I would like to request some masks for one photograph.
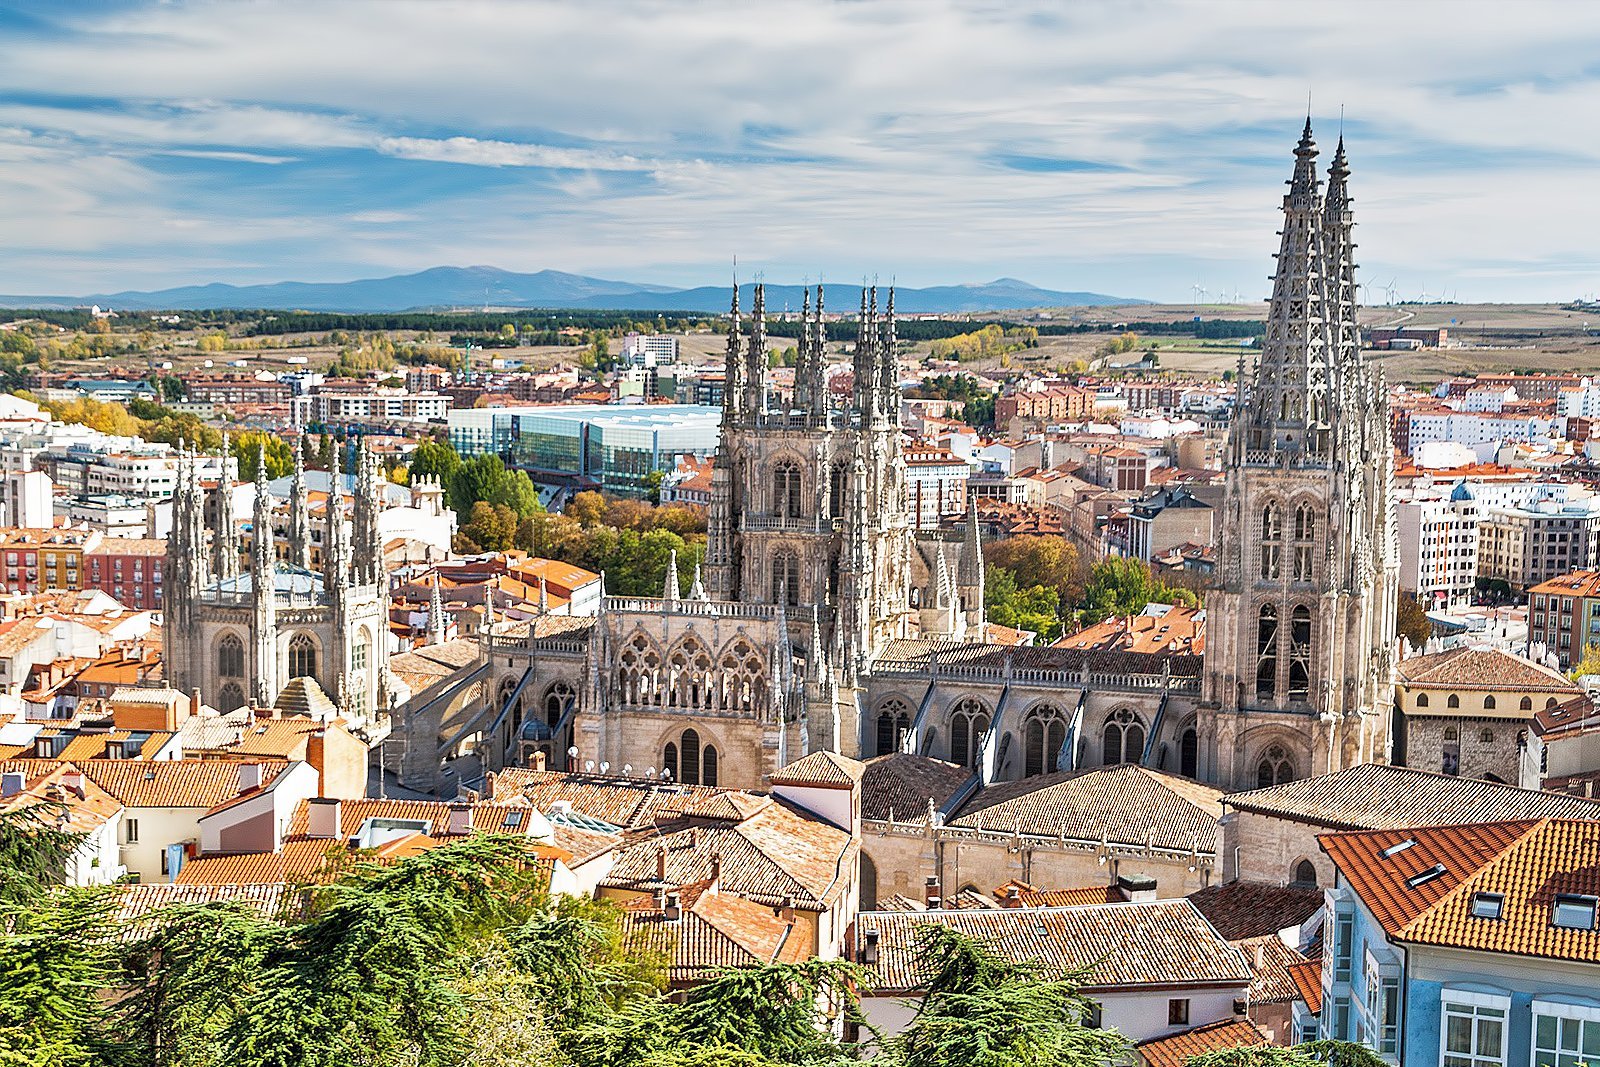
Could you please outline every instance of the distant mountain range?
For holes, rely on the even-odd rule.
[[[549,270],[522,274],[479,265],[475,267],[438,267],[407,275],[331,283],[286,282],[246,286],[220,284],[75,296],[0,296],[0,307],[66,308],[92,305],[127,310],[273,309],[342,312],[382,312],[416,310],[499,308],[566,308],[675,311],[713,313],[727,310],[730,290],[722,285],[686,289],[596,278]],[[913,314],[997,311],[1040,307],[1139,304],[1147,301],[1087,292],[1045,290],[1009,277],[982,284],[896,289],[896,312]],[[766,285],[766,302],[769,312],[800,308],[802,286]],[[851,311],[859,302],[859,286],[837,285],[827,306],[836,311]],[[741,286],[743,307],[748,311],[751,285]]]

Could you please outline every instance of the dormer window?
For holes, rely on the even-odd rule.
[[[1588,895],[1566,894],[1557,894],[1552,907],[1552,925],[1561,928],[1583,930],[1594,930],[1596,926],[1596,909],[1597,897]]]
[[[1504,895],[1499,893],[1479,892],[1473,894],[1471,901],[1471,914],[1476,918],[1494,920],[1502,919],[1504,899]]]

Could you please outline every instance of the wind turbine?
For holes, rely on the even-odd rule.
[[[1390,281],[1383,286],[1386,296],[1386,302],[1388,306],[1394,306],[1396,289],[1395,284],[1397,277],[1392,277]]]
[[[1197,283],[1191,286],[1196,295],[1196,305],[1198,306],[1205,303],[1205,298],[1208,291],[1201,285]]]

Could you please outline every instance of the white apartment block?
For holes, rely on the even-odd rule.
[[[1410,417],[1410,447],[1414,451],[1421,445],[1438,441],[1448,441],[1470,446],[1512,441],[1536,443],[1549,440],[1557,434],[1555,420],[1536,416],[1510,416],[1464,411],[1444,412],[1413,412]]]
[[[908,498],[916,529],[936,528],[942,516],[965,514],[971,466],[947,450],[913,448],[906,453],[906,474]]]
[[[1556,398],[1556,412],[1560,417],[1600,418],[1600,386],[1589,384],[1582,387],[1563,388]]]
[[[291,410],[299,426],[309,422],[332,424],[390,420],[405,421],[445,420],[452,402],[451,396],[432,392],[414,393],[401,388],[374,386],[365,390],[320,389],[308,397],[291,399]]]
[[[47,528],[54,525],[53,483],[43,471],[7,471],[0,482],[0,523],[6,527]]]
[[[1466,391],[1462,397],[1461,410],[1476,413],[1499,413],[1503,411],[1506,404],[1515,402],[1519,397],[1513,387],[1477,386]]]
[[[1402,491],[1395,505],[1401,588],[1429,607],[1449,607],[1470,601],[1479,569],[1479,504],[1464,484],[1452,490],[1442,488]]]
[[[624,339],[622,356],[624,361],[633,366],[646,367],[658,367],[677,363],[679,356],[679,340],[670,336],[629,333]]]

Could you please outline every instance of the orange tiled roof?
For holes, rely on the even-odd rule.
[[[678,982],[692,981],[726,967],[751,967],[775,962],[798,963],[810,956],[806,937],[796,935],[794,921],[784,921],[771,907],[708,889],[708,883],[683,887],[680,917],[671,921],[653,897],[643,897],[628,903],[624,912],[625,928],[645,947],[670,956],[669,977]]]
[[[1600,596],[1600,570],[1580,570],[1548,580],[1531,588],[1531,593],[1579,597],[1589,597]]]
[[[1289,974],[1296,987],[1299,999],[1305,1003],[1312,1014],[1320,1014],[1322,994],[1321,975],[1322,961],[1318,959],[1310,959],[1290,964],[1287,968]]]
[[[87,776],[128,807],[195,807],[209,809],[239,793],[239,763],[229,760],[141,760],[87,759],[76,764]],[[20,770],[26,773],[42,765],[57,765],[60,760],[16,759],[0,763],[0,770]],[[289,766],[286,760],[259,760],[262,783],[269,783]]]
[[[1575,693],[1580,690],[1560,672],[1498,649],[1464,646],[1440,652],[1413,656],[1401,661],[1397,668],[1398,679],[1407,686],[1477,690],[1520,690]]]
[[[1124,903],[1126,899],[1117,886],[1110,884],[1045,890],[1019,888],[1018,900],[1023,907],[1055,907],[1097,904]],[[1002,887],[998,887],[995,895],[999,897]]]
[[[1248,1019],[1229,1019],[1198,1027],[1177,1034],[1149,1040],[1135,1045],[1135,1051],[1147,1067],[1185,1067],[1190,1058],[1205,1053],[1234,1048],[1262,1046],[1270,1043],[1264,1033]]]
[[[1591,863],[1600,835],[1600,822],[1592,820],[1545,819],[1333,834],[1318,837],[1323,849],[1390,936],[1397,941],[1596,963],[1600,963],[1600,930],[1557,927],[1551,920],[1557,895],[1600,896],[1600,868]],[[1487,919],[1473,915],[1473,902],[1480,893],[1501,897],[1500,917]]]
[[[837,753],[819,750],[792,762],[774,773],[771,780],[773,784],[850,786],[861,781],[865,770],[864,765],[860,762]]]

